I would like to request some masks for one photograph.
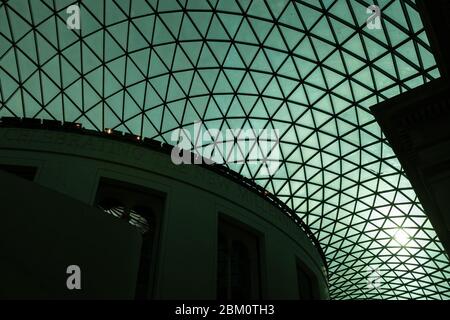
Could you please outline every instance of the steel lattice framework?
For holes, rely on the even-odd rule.
[[[281,131],[282,168],[271,177],[260,177],[254,169],[245,164],[231,163],[229,167],[260,184],[296,211],[316,235],[325,251],[329,266],[330,294],[335,299],[450,299],[449,260],[400,165],[369,109],[373,105],[439,77],[439,73],[414,0],[373,0],[382,11],[381,30],[366,28],[367,7],[373,3],[363,0],[101,0],[80,1],[48,0],[10,0],[0,3],[0,116],[41,118],[82,123],[85,127],[98,130],[110,128],[170,142],[170,133],[177,128],[188,128],[201,119],[206,128],[273,128]],[[66,7],[77,3],[81,10],[81,30],[68,30]],[[381,277],[377,285],[367,285],[374,268]]]

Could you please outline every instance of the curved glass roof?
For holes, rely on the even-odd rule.
[[[179,127],[187,128],[200,119],[206,128],[273,128],[281,133],[282,166],[272,177],[262,177],[246,164],[228,164],[231,168],[252,179],[285,202],[311,227],[325,251],[329,266],[330,295],[335,299],[409,299],[413,298],[450,299],[449,260],[400,165],[369,109],[373,105],[438,77],[439,73],[414,0],[375,0],[381,10],[381,29],[367,27],[366,22],[371,14],[367,9],[371,2],[363,0],[111,0],[80,1],[81,30],[68,30],[66,8],[77,1],[51,0],[11,0],[0,3],[0,116],[34,117],[79,122],[88,128],[100,130],[110,128],[170,142],[170,132]]]

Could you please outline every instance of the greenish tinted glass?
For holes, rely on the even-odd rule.
[[[439,72],[414,0],[378,0],[382,15],[381,30],[366,27],[370,2],[363,0],[186,0],[81,1],[81,30],[68,30],[66,8],[77,1],[69,0],[11,0],[0,4],[0,116],[30,117],[79,122],[88,128],[99,130],[111,128],[170,142],[172,130],[180,127],[191,128],[196,121],[202,120],[205,127],[214,129],[269,128],[280,130],[283,165],[272,177],[259,176],[255,168],[242,163],[228,164],[231,168],[252,179],[285,202],[310,226],[325,251],[329,266],[330,293],[333,299],[450,299],[449,261],[410,184],[369,109],[373,105],[439,77]],[[375,287],[369,280],[375,269],[381,280]]]

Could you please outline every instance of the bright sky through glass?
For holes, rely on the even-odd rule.
[[[276,128],[281,134],[282,168],[272,177],[258,177],[255,168],[240,164],[229,164],[230,168],[252,179],[285,202],[311,227],[325,251],[329,266],[330,293],[333,299],[404,299],[417,298],[450,299],[449,261],[398,161],[370,111],[371,106],[440,76],[414,0],[376,0],[382,12],[381,29],[366,27],[370,2],[362,0],[207,0],[111,0],[81,1],[81,30],[68,30],[66,8],[76,1],[50,0],[10,0],[0,3],[0,116],[30,117],[80,122],[87,128],[100,130],[110,128],[170,142],[170,132],[179,127],[188,128],[201,119],[205,127],[224,130],[239,128]],[[378,269],[381,277],[379,287],[367,286],[368,271]]]

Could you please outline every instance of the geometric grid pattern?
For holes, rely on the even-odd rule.
[[[81,30],[68,30],[66,8],[77,1],[49,0],[10,0],[0,3],[0,116],[28,117],[80,122],[87,128],[101,130],[109,128],[169,142],[171,130],[188,127],[200,119],[205,127],[218,129],[265,128],[278,129],[281,135],[282,166],[272,177],[261,177],[251,168],[241,163],[227,166],[264,187],[292,208],[313,231],[325,252],[329,268],[330,295],[334,299],[450,299],[450,275],[449,260],[400,165],[369,109],[372,105],[440,77],[414,0],[241,0],[111,0],[81,1]],[[370,30],[366,27],[367,7],[375,2],[382,13],[382,30]],[[367,285],[373,268],[380,277],[377,285]]]

